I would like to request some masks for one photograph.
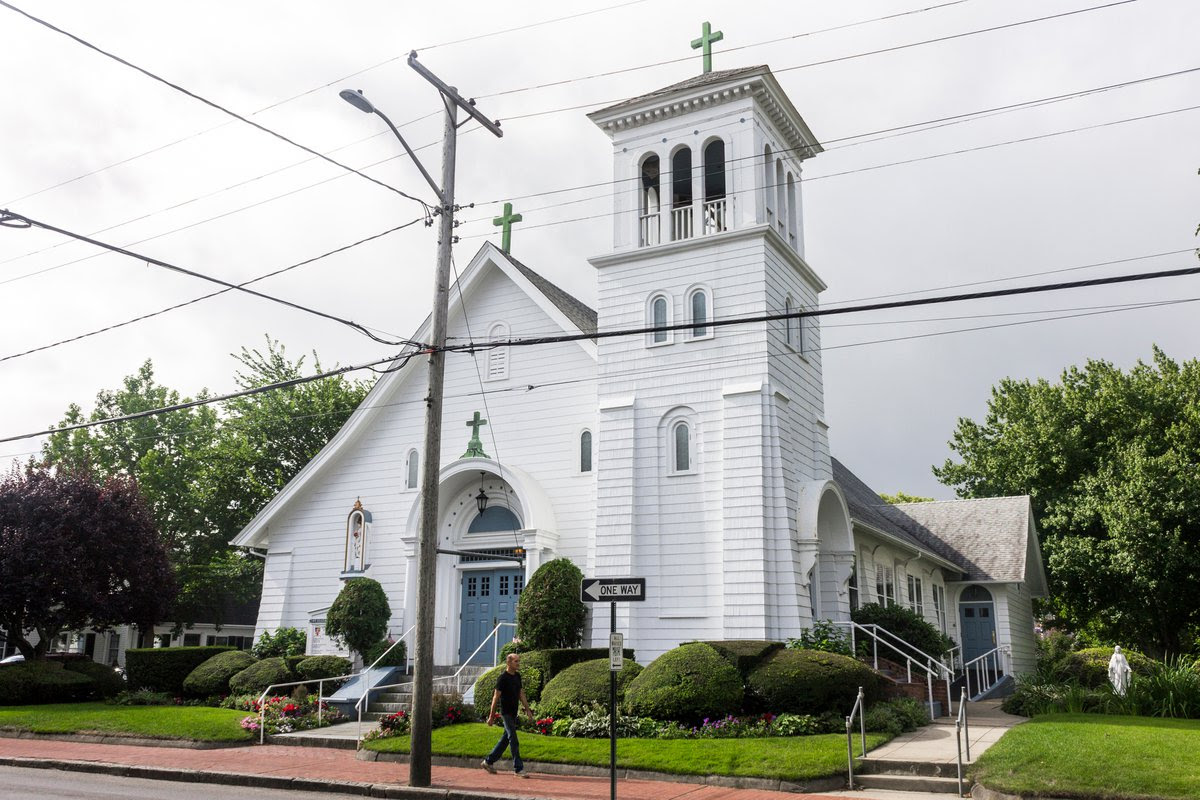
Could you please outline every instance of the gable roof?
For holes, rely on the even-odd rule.
[[[313,480],[367,429],[387,403],[385,399],[414,374],[414,370],[402,368],[384,375],[369,391],[358,408],[322,450],[291,479],[229,543],[235,546],[261,547],[270,522],[309,482]],[[451,288],[451,292],[461,297],[475,284],[491,265],[500,270],[568,334],[596,334],[596,312],[533,270],[517,261],[490,242],[485,242]],[[427,317],[411,338],[419,342],[425,341],[431,328],[431,318]],[[592,358],[596,357],[596,342],[590,339],[577,342]],[[457,305],[452,295],[450,306],[452,313]]]
[[[602,116],[614,109],[663,97],[678,91],[702,87],[711,84],[717,84],[725,81],[747,76],[771,72],[768,65],[756,65],[711,72],[697,75],[671,85],[631,98],[627,99],[590,113],[589,115]]]

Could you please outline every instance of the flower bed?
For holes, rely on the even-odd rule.
[[[252,713],[241,720],[241,728],[257,735],[261,724],[265,729],[265,734],[272,735],[328,726],[347,719],[345,714],[312,696],[297,698],[286,696],[267,697],[261,704],[256,696],[245,695],[227,697],[221,706]]]

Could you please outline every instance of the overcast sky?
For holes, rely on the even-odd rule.
[[[1192,0],[1138,0],[1067,17],[816,66],[802,65],[1098,5],[1100,0],[884,0],[849,3],[582,0],[578,2],[318,2],[189,3],[14,0],[18,6],[232,110],[424,199],[432,194],[381,124],[337,99],[340,88],[360,88],[399,124],[414,147],[439,140],[437,94],[404,63],[408,50],[505,124],[503,140],[475,130],[459,139],[458,197],[465,209],[455,260],[465,265],[484,240],[503,199],[608,181],[612,170],[609,139],[583,116],[591,108],[664,86],[700,72],[700,59],[688,46],[706,19],[725,36],[715,47],[715,69],[768,63],[827,152],[806,163],[803,188],[808,261],[829,285],[824,304],[1192,249],[1200,216],[1200,109],[883,168],[864,168],[1200,105],[1200,71],[869,143],[845,137],[1200,67],[1200,4]],[[0,130],[0,206],[39,219],[230,281],[245,281],[419,217],[418,205],[245,125],[1,7],[0,54],[5,102]],[[1197,302],[933,336],[927,334],[1073,314],[1124,304],[1200,297],[1200,277],[1142,284],[831,319],[824,327],[826,407],[834,453],[876,489],[952,497],[929,472],[950,454],[946,443],[959,416],[982,416],[991,387],[1004,377],[1053,379],[1067,366],[1098,357],[1128,368],[1158,344],[1177,360],[1198,357]],[[0,438],[47,427],[74,401],[90,411],[95,395],[152,358],[159,380],[186,395],[234,389],[232,352],[275,335],[296,355],[316,349],[325,365],[358,363],[392,351],[342,327],[250,297],[228,294],[132,326],[0,364]],[[43,231],[0,228],[0,358],[212,292],[210,285]],[[431,302],[435,235],[421,224],[258,284],[256,288],[403,336],[417,327]],[[585,260],[610,246],[610,196],[595,187],[516,201],[526,221],[514,230],[513,254],[591,305],[595,300],[595,271]],[[1077,278],[1192,266],[1196,256],[1184,253],[1064,273]],[[40,439],[0,445],[3,462],[38,451]],[[421,151],[429,171],[438,174],[440,149]],[[820,32],[901,12],[917,13]],[[537,24],[593,8],[588,16]],[[568,84],[513,92],[576,77]]]

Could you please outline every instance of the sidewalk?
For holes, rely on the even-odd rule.
[[[958,752],[955,719],[951,717],[940,717],[931,724],[900,736],[869,752],[866,761],[897,761],[950,764],[957,762]],[[1010,715],[1000,711],[1000,701],[968,702],[968,728],[970,747],[970,760],[966,755],[967,736],[963,737],[963,763],[973,762],[1013,726],[1028,721],[1025,717]]]
[[[531,774],[527,780],[502,772],[494,776],[480,769],[434,766],[432,790],[407,788],[408,766],[404,763],[357,761],[353,750],[271,745],[214,750],[192,750],[161,747],[0,738],[0,764],[28,767],[35,766],[184,781],[361,794],[368,796],[418,799],[446,798],[449,793],[454,800],[469,800],[503,797],[605,800],[610,795],[608,778]],[[690,800],[803,800],[817,795],[656,781],[623,780],[617,785],[621,800],[676,800],[685,796]]]

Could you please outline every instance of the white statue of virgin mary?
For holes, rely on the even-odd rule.
[[[1131,676],[1131,670],[1126,657],[1123,653],[1120,646],[1115,646],[1113,654],[1110,659],[1108,667],[1108,677],[1115,693],[1121,696],[1125,695],[1128,688]]]

